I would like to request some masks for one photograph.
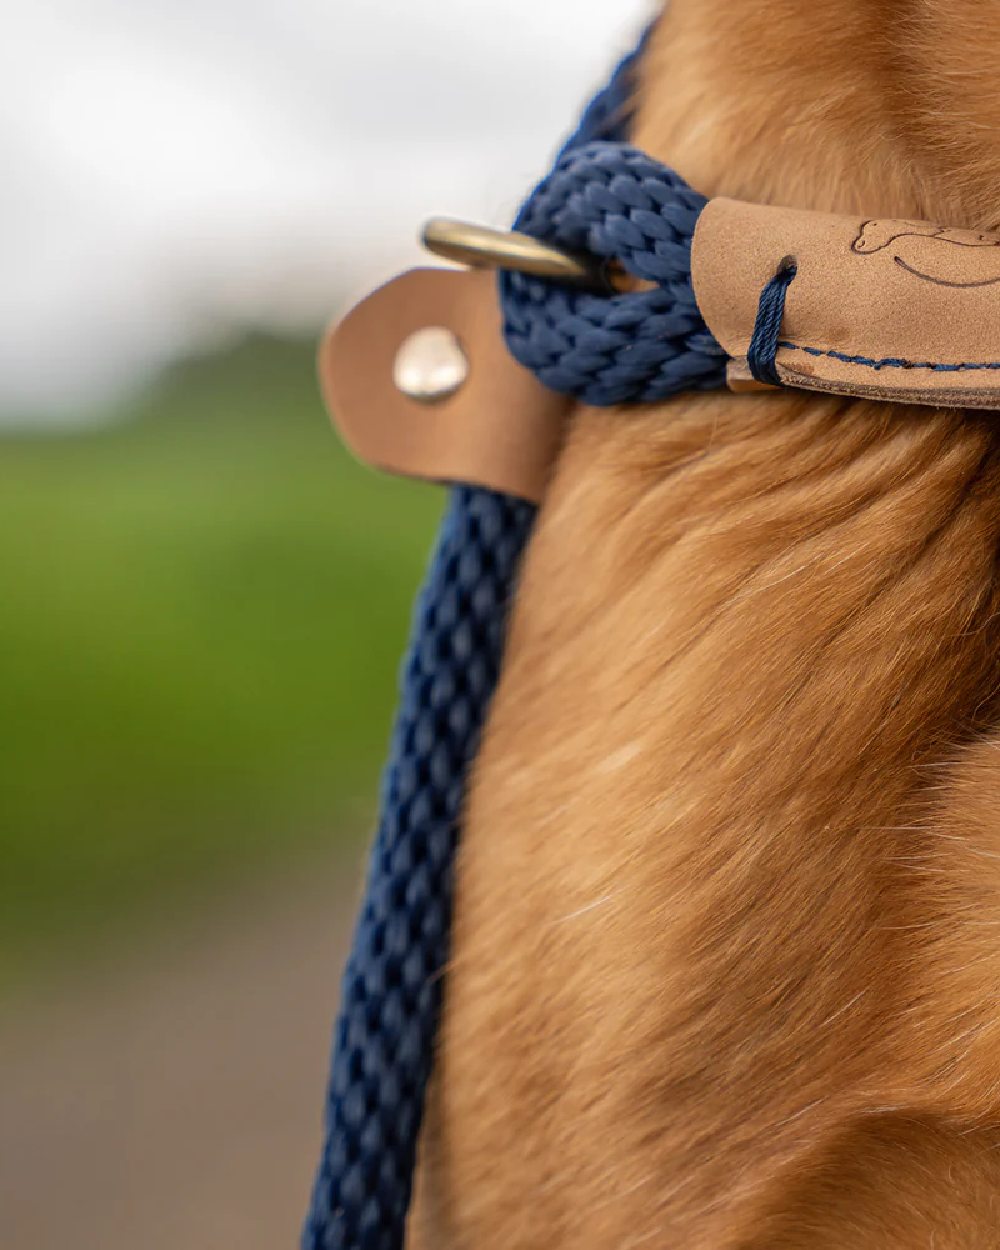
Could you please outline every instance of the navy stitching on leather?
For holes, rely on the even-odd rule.
[[[816,357],[829,357],[844,363],[863,365],[878,370],[883,368],[924,369],[943,372],[955,372],[985,370],[1000,370],[1000,361],[946,363],[927,361],[913,361],[895,357],[873,358],[848,354],[831,349],[823,349],[797,344],[787,341],[781,341],[778,348],[800,351]]]

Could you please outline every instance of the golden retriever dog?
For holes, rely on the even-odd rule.
[[[428,1250],[848,1250],[981,1250],[1000,1246],[1000,669],[1000,428],[994,415],[777,393],[685,396],[656,407],[576,411],[525,563],[503,674],[470,790],[438,1066],[428,1102],[410,1243]],[[880,218],[928,219],[979,231],[1000,225],[1000,2],[996,0],[672,0],[641,66],[633,140],[707,194]]]

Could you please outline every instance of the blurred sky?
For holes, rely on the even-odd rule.
[[[440,212],[504,225],[588,94],[632,42],[652,7],[650,0],[23,0],[7,7],[0,51],[0,274],[0,419],[8,425],[58,420],[96,410],[178,355],[255,326],[306,328],[317,324],[364,284],[417,257],[414,235],[424,217]]]

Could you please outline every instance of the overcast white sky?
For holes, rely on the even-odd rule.
[[[41,420],[103,403],[162,363],[236,326],[318,324],[352,291],[418,256],[412,239],[425,216],[444,212],[504,225],[586,97],[635,37],[652,8],[651,0],[25,0],[7,7],[0,53],[0,420]]]

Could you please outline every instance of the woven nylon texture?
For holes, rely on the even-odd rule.
[[[726,354],[705,325],[698,308],[691,281],[691,245],[698,218],[707,201],[672,170],[637,150],[619,142],[595,141],[564,151],[551,174],[539,184],[520,212],[515,228],[570,251],[583,252],[617,263],[632,277],[657,284],[653,288],[608,296],[583,291],[542,278],[510,272],[500,277],[505,339],[511,354],[550,388],[596,406],[661,400],[681,391],[719,388],[725,384]]]
[[[451,873],[466,772],[497,677],[503,645],[505,608],[534,515],[533,505],[481,489],[455,488],[416,613],[381,808],[381,819],[372,853],[366,892],[342,989],[327,1106],[327,1139],[302,1245],[311,1249],[397,1250],[401,1246],[426,1082],[431,1068],[440,993],[440,973],[446,960],[451,901]]]

